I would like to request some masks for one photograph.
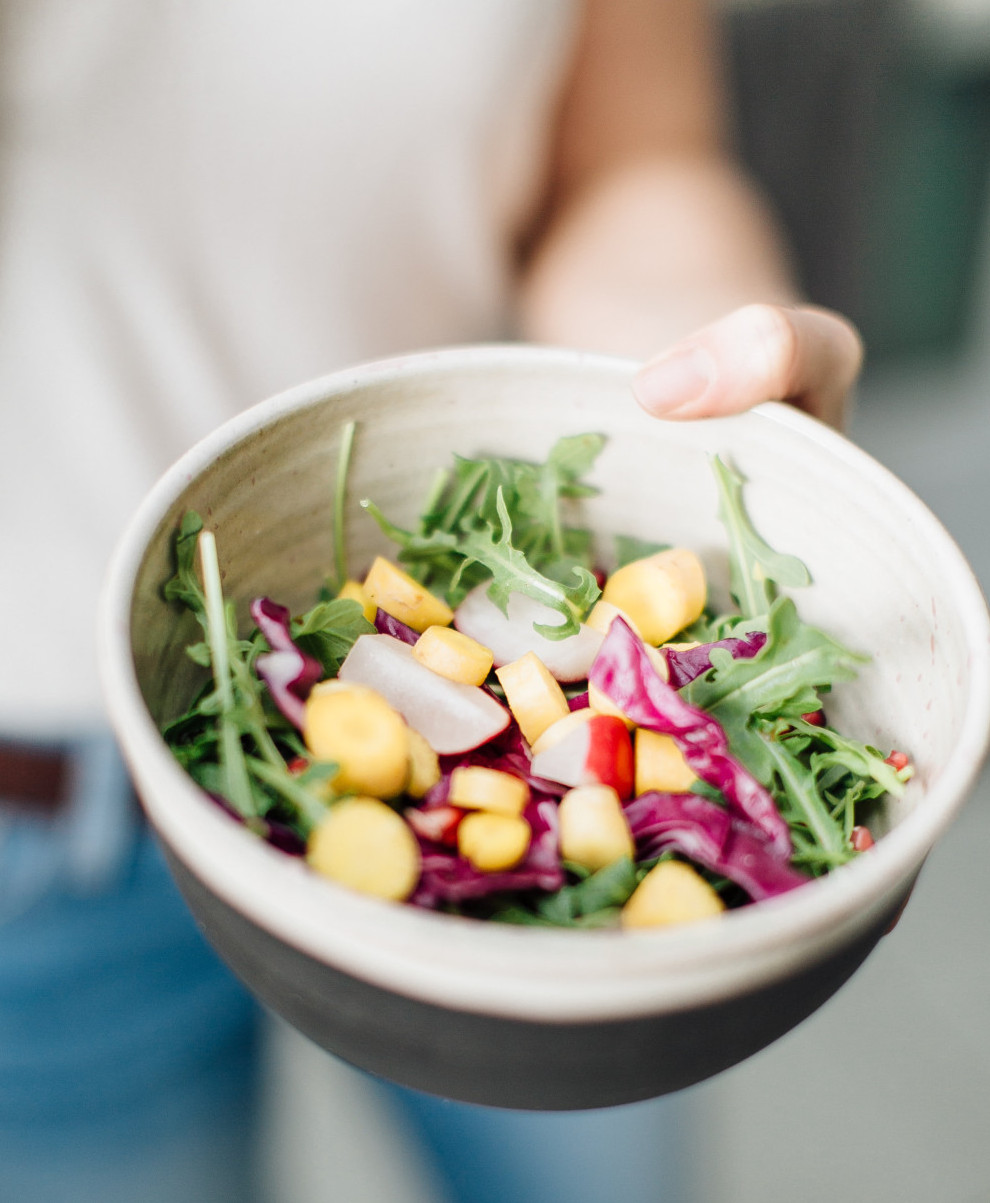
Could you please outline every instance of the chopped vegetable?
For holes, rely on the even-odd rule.
[[[530,745],[534,744],[549,727],[570,713],[567,700],[560,685],[536,654],[530,650],[517,661],[501,666],[494,672],[504,692],[509,708],[524,738]]]
[[[561,856],[565,860],[592,873],[624,858],[632,858],[635,853],[634,843],[617,791],[609,785],[581,785],[568,791],[560,801],[559,811]]]
[[[417,842],[407,823],[392,809],[374,797],[351,796],[335,804],[310,836],[306,854],[308,862],[317,872],[357,891],[393,901],[403,901],[413,892],[420,875],[420,855]]]
[[[726,908],[715,890],[690,865],[672,860],[655,865],[641,882],[623,908],[621,917],[622,925],[627,928],[669,926],[717,916]]]
[[[492,668],[493,658],[491,650],[459,631],[448,627],[434,625],[427,628],[413,646],[415,658],[427,667],[452,680],[479,686],[485,682]]]
[[[901,794],[914,769],[904,751],[881,752],[832,728],[822,700],[835,684],[852,680],[863,657],[801,620],[791,592],[809,581],[802,562],[772,549],[753,528],[743,506],[743,479],[716,456],[712,465],[728,542],[733,612],[711,612],[702,562],[691,549],[616,537],[613,572],[594,561],[590,534],[579,522],[581,500],[595,492],[584,480],[604,442],[589,435],[560,440],[543,464],[500,458],[458,459],[434,484],[415,530],[398,529],[368,500],[362,505],[396,544],[396,560],[377,556],[361,583],[349,575],[342,540],[345,481],[335,486],[333,587],[310,611],[297,617],[267,597],[250,601],[254,629],[242,640],[222,591],[214,537],[195,514],[185,516],[175,539],[176,568],[164,596],[192,611],[204,634],[187,652],[208,673],[199,697],[163,732],[178,759],[217,803],[274,846],[304,855],[315,872],[379,898],[512,924],[627,928],[688,923],[792,891],[874,846],[867,821],[879,798]],[[349,427],[339,469],[346,473],[355,430]]]
[[[383,557],[377,556],[363,581],[363,591],[369,602],[418,632],[422,632],[432,625],[449,625],[453,618],[453,612],[441,599],[437,598],[409,575]]]

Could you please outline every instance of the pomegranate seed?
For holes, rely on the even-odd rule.
[[[858,852],[862,852],[874,846],[875,842],[869,830],[864,826],[857,826],[852,829],[850,836],[850,843],[852,848]]]
[[[905,753],[894,750],[884,761],[898,772],[908,767],[910,763],[909,757]]]
[[[815,726],[821,727],[825,725],[825,717],[823,709],[818,711],[806,713],[801,716],[804,721]]]
[[[298,775],[305,771],[308,767],[309,762],[304,757],[298,756],[287,763],[287,768],[291,775]]]

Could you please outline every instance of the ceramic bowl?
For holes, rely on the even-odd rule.
[[[247,411],[196,446],[163,477],[128,524],[108,575],[101,615],[101,657],[108,708],[141,797],[191,910],[214,946],[261,1001],[329,1051],[377,1075],[447,1097],[513,1108],[576,1109],[623,1103],[677,1090],[723,1070],[772,1042],[815,1010],[854,972],[898,914],[929,851],[962,806],[985,754],[990,720],[990,640],[985,599],[960,553],[938,521],[902,483],[846,439],[788,407],[771,403],[737,419],[665,424],[643,415],[630,396],[631,362],[532,347],[496,346],[445,350],[361,366],[303,385]],[[185,709],[198,680],[182,648],[195,636],[189,616],[163,603],[160,587],[170,574],[170,538],[184,510],[197,509],[216,533],[227,596],[244,605],[257,594],[307,609],[332,561],[332,491],[342,423],[359,422],[351,473],[347,547],[354,572],[386,544],[356,500],[370,496],[399,523],[414,519],[434,470],[456,452],[543,456],[561,434],[600,431],[609,440],[592,476],[602,492],[588,507],[594,529],[682,543],[700,552],[717,601],[728,604],[726,557],[708,456],[720,452],[745,475],[747,508],[768,542],[805,560],[814,582],[795,597],[802,615],[872,657],[857,682],[837,688],[828,706],[834,725],[876,746],[909,751],[918,770],[903,799],[887,807],[877,847],[834,873],[785,896],[680,929],[628,932],[515,928],[421,911],[348,892],[259,840],[221,811],[181,772],[159,734],[159,724]]]

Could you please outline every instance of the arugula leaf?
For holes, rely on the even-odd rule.
[[[163,735],[179,761],[204,788],[224,799],[248,823],[265,815],[279,797],[290,803],[298,827],[304,833],[325,810],[325,801],[290,773],[276,739],[284,720],[266,710],[267,692],[253,669],[255,657],[265,644],[257,632],[247,641],[237,638],[235,608],[224,600],[213,532],[205,530],[199,515],[191,512],[184,517],[175,540],[176,573],[166,586],[166,595],[189,606],[208,632],[206,642],[193,645],[194,659],[212,671],[212,688],[205,688],[187,713],[165,726]],[[338,604],[337,613],[349,614],[353,601]],[[196,575],[197,549],[202,573],[202,587]],[[314,621],[314,634],[321,630]],[[321,611],[325,620],[328,606]]]
[[[801,587],[810,583],[810,576],[804,564],[797,557],[777,552],[755,530],[746,512],[742,497],[743,478],[716,455],[711,461],[719,491],[719,515],[729,539],[730,576],[730,591],[744,617],[753,617],[767,614],[776,596],[776,586]]]
[[[814,771],[809,769],[780,741],[771,738],[762,740],[781,784],[784,797],[789,805],[785,811],[785,816],[790,824],[800,823],[812,834],[815,843],[832,863],[840,863],[847,858],[845,834],[841,825],[835,820],[818,791]]]
[[[355,642],[362,634],[375,633],[375,626],[365,618],[360,604],[353,599],[337,599],[319,602],[302,616],[292,621],[291,628],[292,638],[302,650],[316,657],[323,666],[326,677],[336,676],[343,661]]]
[[[511,520],[500,489],[497,500],[501,531],[496,539],[492,530],[472,532],[464,541],[463,550],[466,558],[482,564],[492,573],[493,580],[487,595],[505,612],[511,592],[524,594],[560,612],[565,618],[561,624],[534,624],[534,630],[550,639],[561,639],[576,632],[584,615],[601,593],[594,575],[586,568],[574,565],[571,573],[578,578],[575,584],[567,586],[541,574],[531,566],[525,555],[513,546]]]
[[[856,666],[869,658],[849,650],[826,633],[802,622],[792,599],[782,597],[773,603],[767,620],[767,643],[754,658],[736,659],[722,649],[714,649],[711,655],[712,671],[688,684],[682,692],[691,704],[710,713],[722,725],[735,752],[764,784],[769,780],[773,767],[762,742],[750,725],[752,716],[787,716],[793,719],[820,708],[819,689],[830,688],[834,683],[855,679]]]
[[[581,481],[604,446],[603,436],[589,434],[559,439],[543,464],[508,458],[455,458],[453,468],[433,482],[426,507],[415,530],[406,530],[389,521],[371,499],[360,503],[399,549],[398,557],[424,585],[442,592],[449,605],[456,607],[470,589],[490,578],[490,597],[504,609],[510,592],[521,592],[560,612],[563,622],[538,627],[540,633],[557,640],[573,633],[600,592],[591,570],[592,542],[590,532],[564,523],[563,503],[597,491]]]
[[[629,857],[623,857],[575,882],[536,899],[531,910],[514,899],[494,909],[488,917],[504,922],[540,926],[587,928],[613,926],[617,923],[621,908],[635,889],[643,875]]]
[[[199,617],[205,630],[205,597],[196,570],[196,562],[198,539],[203,527],[202,517],[196,511],[187,511],[183,516],[173,541],[174,575],[164,584],[163,595],[166,600],[179,602]]]
[[[792,733],[806,737],[811,745],[824,745],[830,752],[817,754],[822,768],[834,767],[863,778],[868,778],[875,782],[881,791],[896,797],[902,796],[904,792],[904,783],[892,766],[886,762],[881,753],[862,742],[841,734],[830,727],[818,727],[799,718],[791,718],[788,722],[789,732],[786,737],[792,739]]]

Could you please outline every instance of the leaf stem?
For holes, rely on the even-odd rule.
[[[225,796],[244,817],[254,816],[256,811],[238,726],[233,716],[235,700],[228,650],[228,630],[215,537],[212,532],[204,529],[198,536],[198,549],[203,580],[208,637],[213,675],[221,710],[219,718],[220,732],[219,749],[220,761],[226,783]]]
[[[356,422],[352,420],[342,426],[334,493],[334,541],[335,583],[337,593],[341,589],[347,577],[347,564],[345,530],[346,496],[356,426]]]

